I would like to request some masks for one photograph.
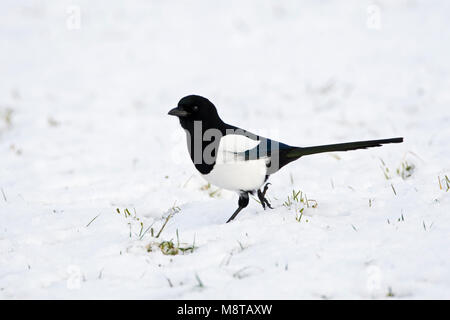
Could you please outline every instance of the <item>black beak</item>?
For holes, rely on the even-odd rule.
[[[172,109],[168,112],[168,116],[169,115],[180,117],[186,117],[190,115],[190,113],[177,107]]]

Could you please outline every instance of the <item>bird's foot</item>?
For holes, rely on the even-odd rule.
[[[265,195],[268,189],[268,187],[270,184],[271,183],[267,183],[264,187],[262,193],[261,190],[258,190],[257,194],[261,204],[264,210],[266,209],[266,204],[270,209],[274,209],[273,208],[269,202],[266,198]]]

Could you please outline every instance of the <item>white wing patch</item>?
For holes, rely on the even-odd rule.
[[[243,161],[242,154],[240,155],[238,154],[254,148],[260,144],[260,141],[254,140],[247,137],[243,135],[233,134],[228,134],[221,138],[216,159],[216,164],[233,162],[238,161]]]

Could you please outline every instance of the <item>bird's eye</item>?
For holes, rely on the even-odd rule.
[[[195,112],[198,111],[199,107],[197,106],[195,106],[191,109]]]

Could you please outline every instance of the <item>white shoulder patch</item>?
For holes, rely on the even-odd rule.
[[[221,138],[217,152],[216,163],[227,163],[241,161],[245,161],[243,154],[246,151],[254,148],[259,145],[260,141],[254,140],[242,135],[233,134],[229,134]]]
[[[247,137],[243,135],[235,134],[228,134],[221,138],[218,150],[220,152],[225,152],[238,153],[247,151],[254,148],[260,144],[260,141],[254,140]]]

